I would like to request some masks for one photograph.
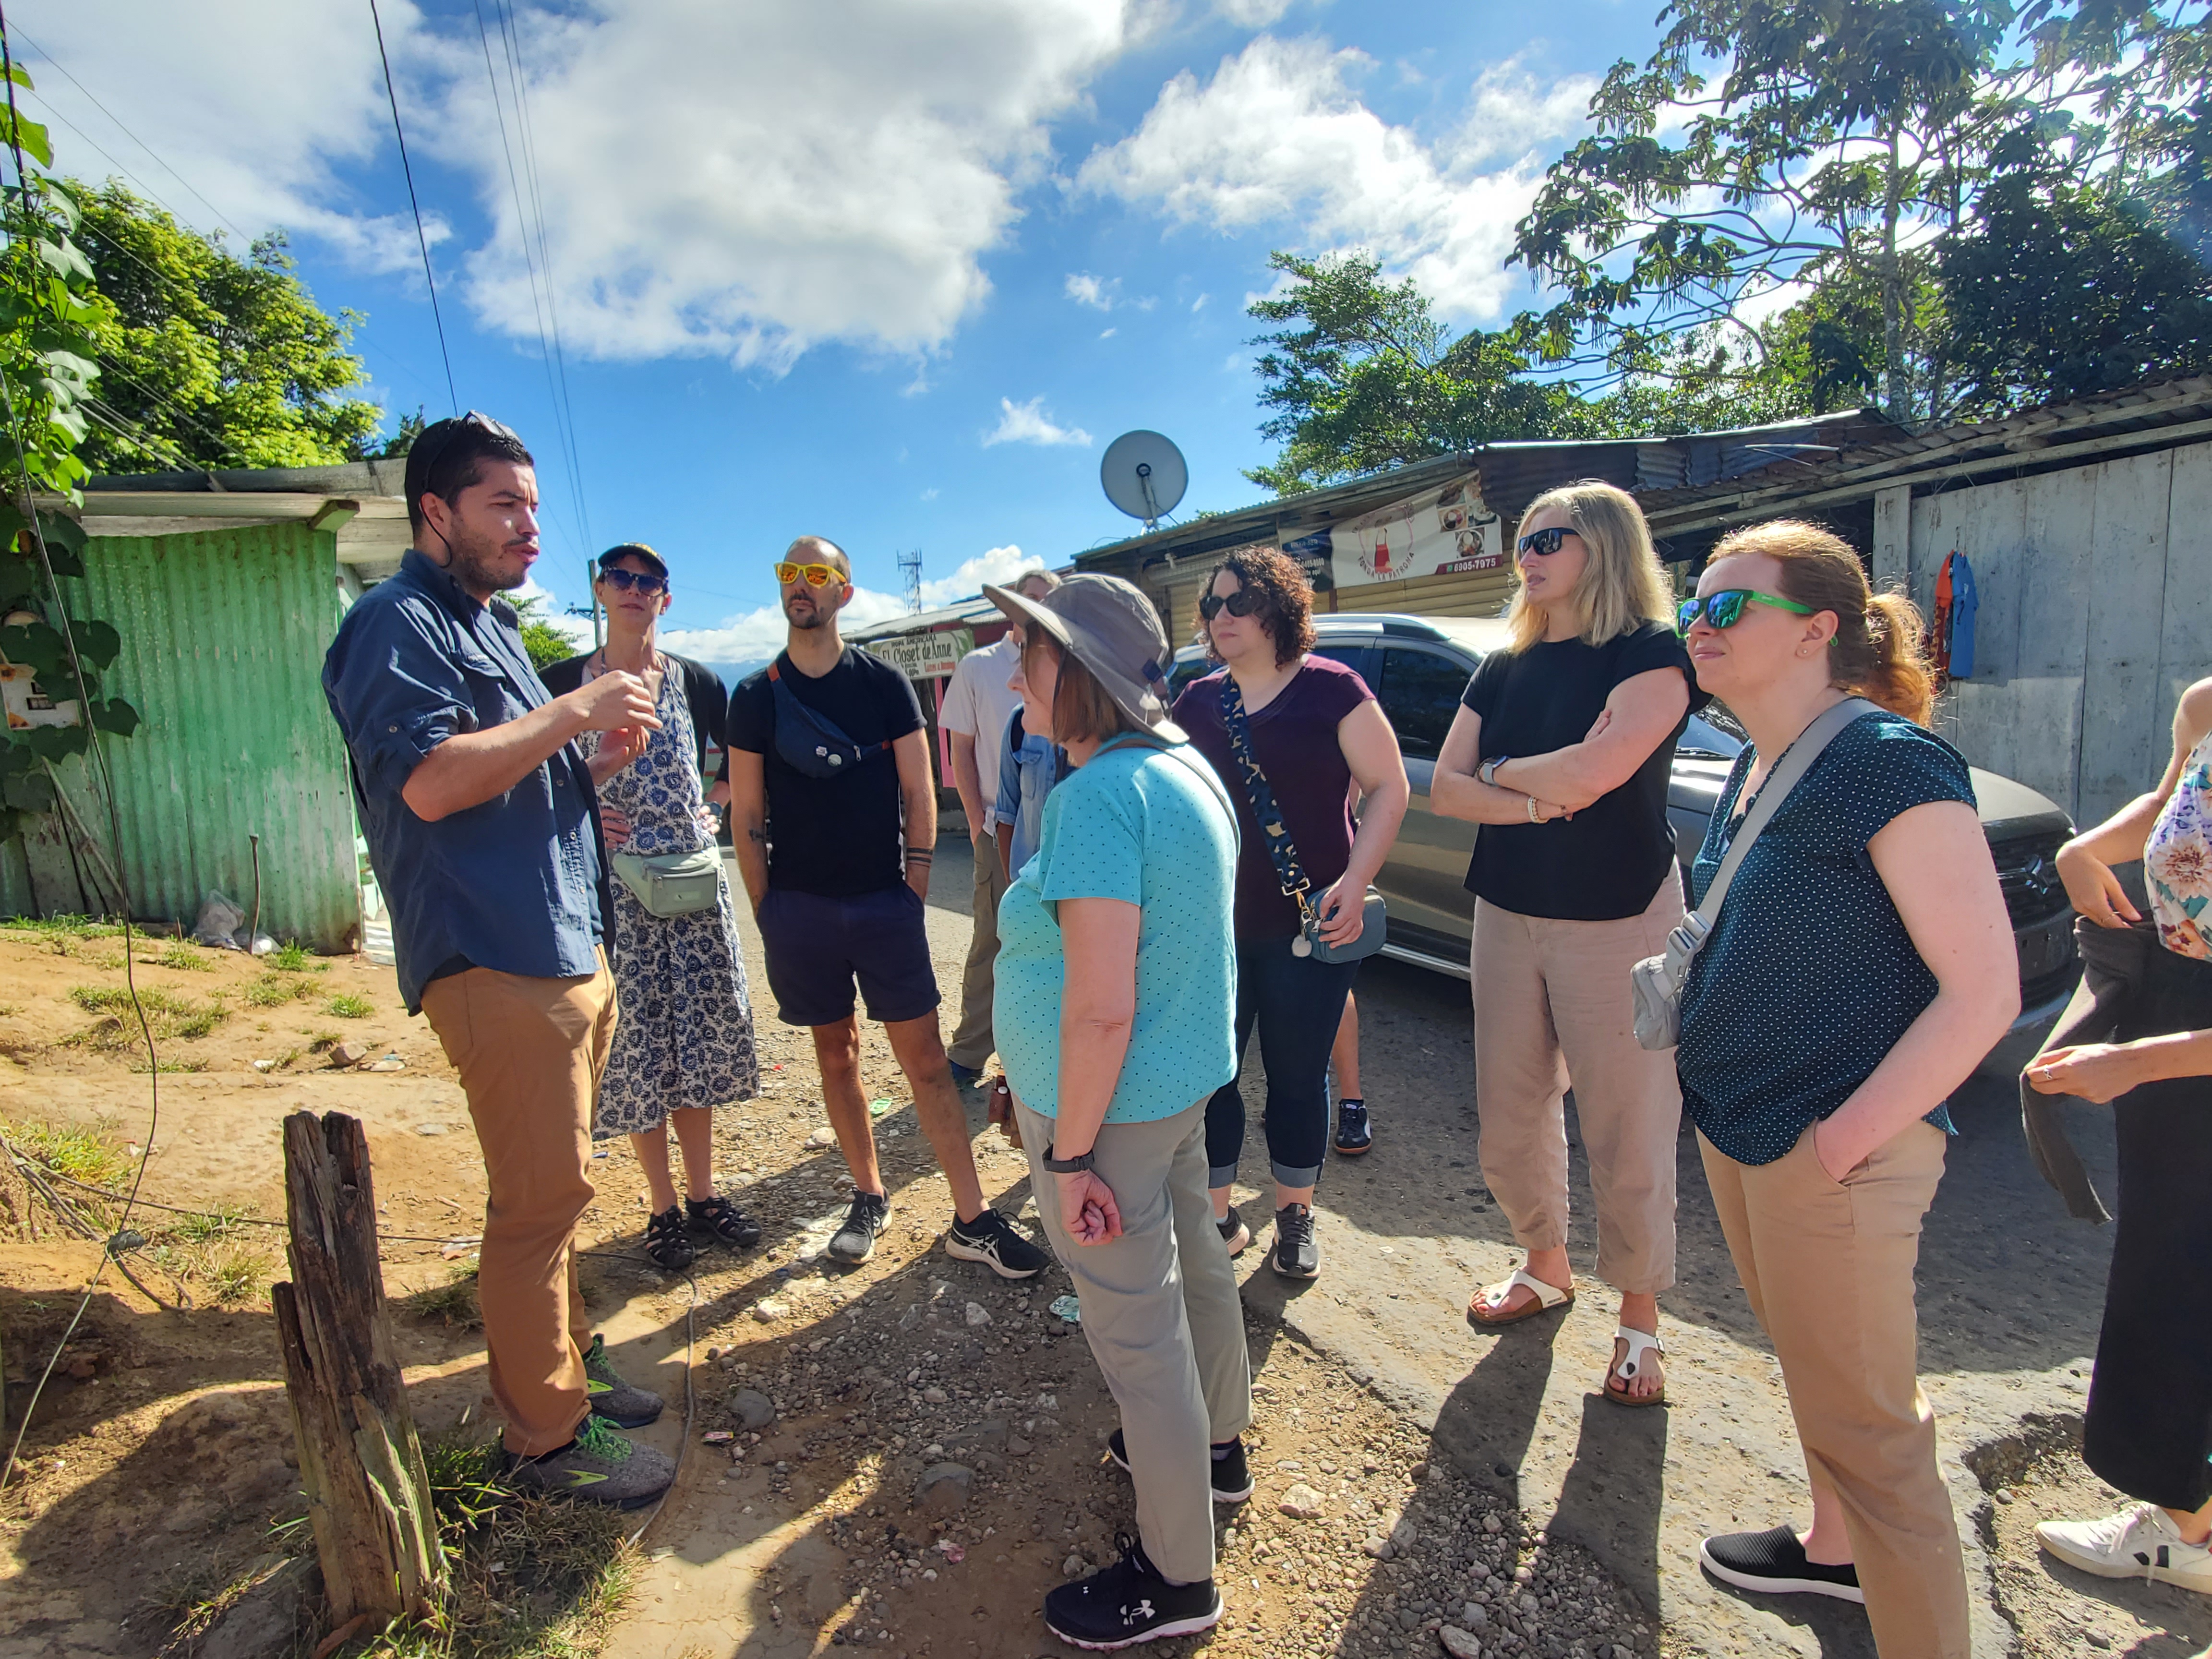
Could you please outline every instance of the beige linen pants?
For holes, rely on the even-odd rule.
[[[592,1115],[617,1018],[616,987],[602,953],[599,972],[587,977],[536,979],[477,967],[433,981],[422,993],[422,1010],[459,1077],[484,1160],[489,1189],[478,1278],[491,1390],[507,1421],[502,1441],[511,1453],[536,1456],[572,1439],[589,1408],[582,1353],[591,1326],[576,1278],[574,1228],[596,1192],[589,1176]]]
[[[1239,1437],[1251,1422],[1250,1371],[1238,1287],[1207,1194],[1204,1101],[1164,1120],[1103,1126],[1095,1142],[1096,1171],[1114,1192],[1124,1232],[1109,1244],[1075,1243],[1059,1213],[1057,1181],[1042,1164],[1054,1125],[1017,1098],[1014,1103],[1041,1218],[1055,1255],[1073,1279],[1083,1332],[1118,1407],[1136,1498],[1139,1534],[1146,1556],[1171,1583],[1194,1583],[1213,1577],[1215,1542],[1209,1447]]]
[[[1471,957],[1480,1168],[1523,1249],[1561,1249],[1568,1238],[1569,1169],[1563,1097],[1571,1080],[1589,1169],[1599,1232],[1598,1275],[1624,1293],[1656,1295],[1674,1283],[1676,1152],[1681,1101],[1672,1053],[1644,1050],[1635,1042],[1629,971],[1635,961],[1662,951],[1666,935],[1684,915],[1679,881],[1671,870],[1642,915],[1615,921],[1566,921],[1528,916],[1477,900]]]
[[[1782,1370],[1811,1480],[1840,1500],[1877,1650],[1887,1659],[1970,1659],[1969,1617],[1963,1561],[1952,1505],[1938,1468],[1934,1415],[1917,1383],[1915,1273],[1923,1218],[1943,1171],[1947,1137],[1930,1125],[1916,1121],[1837,1182],[1820,1164],[1809,1128],[1788,1154],[1765,1166],[1740,1164],[1699,1136],[1700,1151],[1723,1231],[1754,1313],[1769,1335]]]
[[[948,1049],[948,1057],[955,1062],[980,1071],[994,1051],[993,1015],[995,958],[999,947],[997,913],[1007,885],[1002,876],[994,833],[980,836],[974,844],[975,880],[972,903],[973,933],[963,973],[961,1017]]]

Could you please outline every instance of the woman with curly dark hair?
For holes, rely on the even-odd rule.
[[[1175,718],[1220,775],[1237,809],[1241,835],[1235,904],[1237,962],[1237,1039],[1239,1059],[1256,1027],[1268,1079],[1264,1123],[1275,1191],[1275,1230],[1268,1264],[1285,1278],[1313,1279],[1320,1269],[1311,1212],[1314,1187],[1329,1142],[1328,1065],[1358,961],[1325,962],[1314,945],[1346,946],[1362,934],[1364,894],[1396,837],[1410,795],[1395,732],[1357,672],[1312,652],[1311,586],[1297,564],[1271,547],[1234,550],[1218,562],[1198,608],[1210,659],[1223,668],[1189,684],[1176,701]],[[1209,1182],[1216,1221],[1232,1256],[1250,1240],[1230,1200],[1245,1133],[1246,1106],[1233,1079],[1213,1094],[1206,1113]],[[1291,892],[1270,847],[1288,848],[1305,887]],[[1349,809],[1354,784],[1367,803],[1356,826]],[[1269,811],[1276,835],[1265,834],[1261,811]]]

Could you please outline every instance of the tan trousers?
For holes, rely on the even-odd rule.
[[[1943,1170],[1947,1136],[1918,1121],[1890,1139],[1838,1183],[1820,1164],[1809,1128],[1786,1156],[1766,1165],[1741,1165],[1699,1137],[1702,1158],[1723,1231],[1755,1315],[1769,1335],[1782,1370],[1811,1480],[1840,1500],[1877,1650],[1887,1659],[1970,1659],[1969,1618],[1963,1560],[1949,1495],[1938,1470],[1934,1415],[1917,1383],[1915,1273],[1922,1222]]]
[[[1636,1043],[1629,974],[1634,962],[1663,951],[1666,934],[1684,915],[1679,882],[1671,872],[1641,916],[1615,921],[1563,921],[1523,915],[1478,899],[1471,955],[1480,1161],[1484,1177],[1524,1250],[1561,1249],[1568,1240],[1569,1168],[1563,1097],[1571,1080],[1598,1220],[1600,1277],[1624,1293],[1656,1295],[1675,1282],[1676,1140],[1681,1101],[1672,1053],[1647,1051]]]
[[[1209,1448],[1240,1436],[1251,1422],[1251,1377],[1238,1285],[1207,1194],[1204,1101],[1166,1120],[1103,1126],[1094,1144],[1097,1172],[1114,1193],[1124,1232],[1109,1244],[1075,1243],[1059,1213],[1057,1180],[1042,1164],[1054,1124],[1017,1099],[1015,1106],[1040,1214],[1052,1248],[1074,1282],[1083,1331],[1119,1408],[1146,1555],[1170,1583],[1194,1583],[1213,1577],[1215,1540]]]
[[[995,957],[1000,945],[996,928],[999,905],[1006,891],[994,834],[978,836],[974,846],[975,878],[973,901],[973,933],[963,974],[961,1018],[947,1051],[950,1060],[980,1071],[994,1051],[993,1012]]]
[[[581,1350],[591,1326],[576,1278],[574,1228],[596,1192],[589,1177],[591,1117],[617,1018],[615,982],[602,954],[599,972],[588,977],[535,979],[478,968],[433,981],[422,992],[422,1010],[459,1077],[485,1164],[489,1189],[478,1278],[492,1393],[506,1419],[503,1443],[511,1453],[536,1456],[571,1440],[589,1409]]]

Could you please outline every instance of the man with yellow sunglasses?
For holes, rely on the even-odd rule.
[[[869,1018],[880,1022],[915,1098],[916,1115],[949,1182],[957,1216],[945,1247],[956,1258],[982,1262],[1004,1279],[1029,1279],[1043,1269],[1046,1254],[985,1201],[938,1022],[939,995],[923,911],[936,840],[936,794],[921,710],[913,686],[899,670],[842,642],[836,619],[854,592],[848,556],[826,538],[801,537],[774,567],[788,626],[787,647],[772,665],[741,681],[732,696],[726,738],[732,845],[761,933],[768,976],[783,1023],[811,1029],[827,1115],[855,1186],[851,1207],[826,1253],[848,1266],[867,1261],[888,1219],[889,1205],[860,1077],[856,986]]]

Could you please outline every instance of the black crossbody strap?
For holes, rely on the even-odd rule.
[[[1299,861],[1297,848],[1252,745],[1249,720],[1234,674],[1224,672],[1221,693],[1221,710],[1231,750],[1242,776],[1248,799],[1285,895],[1297,900],[1303,913],[1310,908],[1307,896],[1312,885]]]

